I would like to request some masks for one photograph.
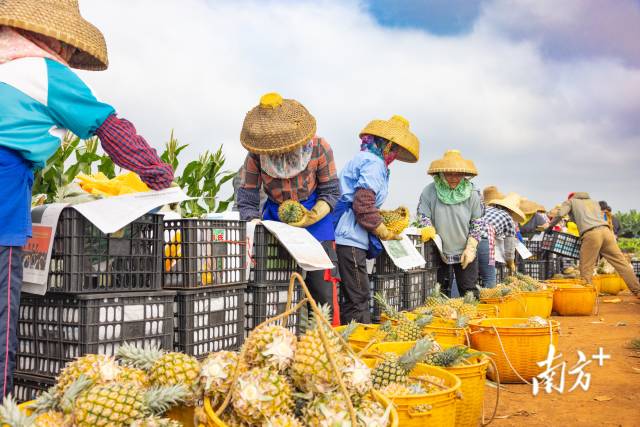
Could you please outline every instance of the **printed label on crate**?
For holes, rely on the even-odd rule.
[[[334,266],[321,244],[306,229],[292,226],[282,223],[274,221],[262,221],[262,223],[280,242],[287,250],[296,261],[301,268],[306,271],[311,271],[327,269],[333,269]]]
[[[402,240],[396,240],[382,241],[383,247],[396,266],[404,270],[408,270],[415,267],[423,267],[426,263],[424,257],[420,254],[413,243],[407,235],[402,235]]]
[[[27,242],[23,249],[23,280],[22,291],[25,292],[40,295],[44,295],[47,290],[47,281],[55,232],[59,217],[62,211],[69,204],[57,203],[47,205],[39,206],[32,209],[31,213],[33,228],[33,235]]]

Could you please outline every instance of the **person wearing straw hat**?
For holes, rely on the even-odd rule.
[[[429,241],[437,234],[442,238],[442,262],[438,271],[438,280],[442,285],[445,292],[449,293],[453,278],[448,275],[452,266],[460,296],[470,291],[477,295],[478,263],[476,257],[477,247],[480,240],[483,226],[483,207],[480,192],[474,188],[471,180],[478,172],[473,162],[463,158],[459,150],[448,150],[441,159],[434,160],[430,165],[427,173],[433,177],[434,182],[426,186],[420,196],[417,212],[421,227],[422,241]]]
[[[298,200],[307,210],[303,219],[290,225],[306,228],[323,246],[329,257],[337,266],[337,257],[334,246],[335,237],[332,219],[329,215],[340,196],[340,189],[332,149],[326,140],[316,136],[316,120],[302,104],[292,99],[283,99],[278,93],[268,93],[261,97],[259,104],[246,114],[240,137],[241,143],[248,151],[242,170],[236,201],[241,219],[251,221],[260,219],[279,221],[278,207],[286,200]],[[306,281],[312,296],[318,304],[327,304],[333,307],[333,314],[337,317],[337,267],[332,270],[307,272]],[[260,211],[260,192],[262,188],[268,197]]]
[[[520,208],[525,215],[524,221],[520,223],[520,231],[523,237],[530,238],[538,232],[543,231],[548,227],[549,221],[546,215],[546,209],[544,206],[522,197],[520,204]]]
[[[524,220],[524,213],[519,209],[520,196],[515,193],[511,193],[506,196],[494,199],[489,199],[486,204],[485,213],[483,219],[485,226],[482,231],[482,239],[479,244],[478,250],[479,273],[483,283],[483,287],[492,288],[496,286],[495,249],[499,243],[504,249],[504,259],[510,274],[515,274],[516,270],[515,261],[515,253],[517,242],[515,223]],[[486,188],[484,195],[495,196],[503,196],[500,194],[487,194]]]
[[[384,225],[379,210],[387,197],[391,163],[395,160],[412,163],[418,162],[419,154],[419,139],[409,130],[409,122],[399,115],[395,115],[388,120],[371,120],[360,133],[360,151],[349,161],[340,174],[342,194],[334,212],[334,221],[339,265],[342,282],[341,287],[341,322],[346,324],[353,320],[362,323],[371,323],[370,303],[370,287],[365,260],[375,258],[382,250],[381,240],[401,239]]]
[[[43,168],[47,160],[58,148],[67,129],[83,139],[98,136],[104,149],[117,165],[136,172],[151,189],[165,189],[174,181],[172,167],[162,162],[155,152],[136,131],[131,123],[118,117],[113,107],[97,99],[91,90],[71,69],[94,70],[106,70],[108,65],[107,49],[103,35],[98,29],[82,18],[77,0],[0,0],[0,288],[0,324],[6,325],[0,345],[0,391],[5,395],[11,391],[17,344],[16,332],[22,282],[21,249],[31,234],[31,189],[33,181],[33,170]]]
[[[550,224],[549,231],[568,214],[577,226],[581,242],[579,270],[581,278],[588,283],[592,282],[593,274],[598,258],[603,257],[609,262],[623,279],[627,286],[636,297],[640,298],[640,283],[633,270],[618,245],[615,237],[607,222],[603,217],[599,204],[590,198],[588,193],[584,192],[569,193],[568,199],[561,204]]]

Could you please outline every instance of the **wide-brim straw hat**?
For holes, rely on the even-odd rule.
[[[409,129],[410,125],[408,120],[399,115],[394,115],[388,120],[373,120],[360,132],[360,136],[367,134],[381,137],[398,145],[400,148],[396,159],[405,162],[414,163],[418,161],[419,157],[419,140]]]
[[[522,198],[520,202],[520,208],[524,213],[526,215],[531,215],[537,212],[546,212],[545,206],[525,198]]]
[[[463,158],[459,150],[447,150],[444,154],[443,158],[435,160],[431,163],[427,174],[434,175],[442,172],[463,173],[472,176],[476,176],[478,173],[473,161]]]
[[[489,186],[483,189],[483,200],[486,201],[498,199],[501,199],[505,197],[503,193],[500,192],[496,186]]]
[[[316,132],[316,120],[303,105],[292,99],[283,99],[278,93],[269,93],[262,96],[259,104],[246,114],[240,137],[242,144],[250,153],[270,155],[290,152],[310,141]]]
[[[80,15],[78,0],[0,0],[0,24],[15,28],[29,31],[56,39],[78,49],[69,60],[69,64],[72,68],[97,71],[108,69],[108,57],[106,44],[103,34]]]
[[[520,208],[521,197],[516,193],[510,193],[503,198],[499,199],[490,200],[487,205],[496,205],[501,206],[507,209],[513,213],[518,217],[517,220],[520,223],[524,221],[526,217],[524,213]]]

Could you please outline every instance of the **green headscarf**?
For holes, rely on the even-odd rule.
[[[473,188],[472,184],[467,178],[463,178],[457,186],[456,188],[452,189],[442,175],[443,174],[437,174],[433,176],[438,199],[443,203],[451,205],[461,203],[467,200],[471,195]]]

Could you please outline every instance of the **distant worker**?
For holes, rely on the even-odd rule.
[[[604,218],[607,222],[609,226],[612,230],[617,239],[619,235],[621,230],[621,226],[620,222],[617,217],[613,216],[612,209],[606,201],[600,201],[599,204],[601,209],[603,213]]]
[[[523,223],[520,223],[520,231],[523,237],[528,238],[532,237],[537,233],[544,230],[548,227],[549,221],[547,216],[545,207],[533,201],[523,198],[520,203],[520,208],[525,215],[525,219]]]
[[[636,297],[640,298],[640,283],[633,270],[618,246],[614,235],[603,215],[598,203],[592,200],[586,192],[578,192],[569,194],[568,198],[560,207],[555,217],[550,224],[549,231],[566,215],[569,215],[576,224],[582,241],[580,251],[580,276],[588,283],[592,282],[593,273],[598,257],[601,256],[609,262],[622,277],[628,287]]]

